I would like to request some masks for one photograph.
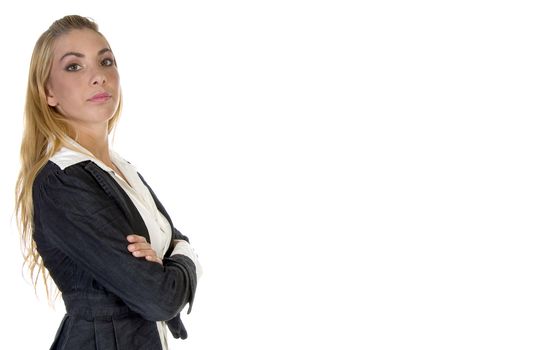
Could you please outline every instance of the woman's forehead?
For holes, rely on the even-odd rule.
[[[54,47],[54,55],[57,59],[68,52],[78,52],[87,55],[97,54],[101,50],[104,48],[109,48],[108,43],[104,37],[95,31],[88,29],[75,29],[57,38]]]

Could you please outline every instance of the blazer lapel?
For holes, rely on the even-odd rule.
[[[168,214],[164,207],[159,200],[151,188],[146,182],[144,178],[138,172],[138,175],[144,184],[148,189],[153,199],[154,200],[158,210],[161,212],[168,221],[173,230],[173,224],[171,218]]]
[[[123,189],[112,177],[112,176],[90,160],[84,167],[94,178],[103,189],[107,193],[109,197],[113,199],[122,210],[131,224],[135,232],[125,232],[125,236],[132,234],[136,234],[145,237],[148,243],[150,243],[150,237],[147,228],[143,219],[132,201]]]
[[[158,210],[162,213],[169,223],[171,228],[172,238],[169,245],[168,249],[165,254],[165,256],[169,256],[173,251],[174,245],[173,241],[174,237],[174,233],[175,231],[179,232],[174,228],[171,218],[160,201],[159,200],[156,195],[140,173],[138,173],[138,175],[142,181],[149,191],[156,205]]]

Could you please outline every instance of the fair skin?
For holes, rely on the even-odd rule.
[[[105,38],[99,34],[88,29],[70,31],[56,39],[53,52],[53,62],[49,78],[46,85],[47,103],[61,114],[66,117],[71,127],[78,132],[77,142],[92,153],[95,157],[111,168],[126,181],[122,173],[111,161],[108,144],[108,122],[113,116],[118,107],[120,91],[119,75],[113,54]],[[162,261],[143,236],[132,234],[127,237],[128,242],[127,249],[136,257],[145,259],[162,265]],[[105,97],[94,96],[104,93]],[[74,134],[68,136],[75,138]]]

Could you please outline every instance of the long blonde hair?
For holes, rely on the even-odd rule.
[[[37,296],[37,284],[40,273],[43,279],[49,305],[53,305],[49,285],[55,288],[55,284],[44,265],[41,257],[37,250],[33,235],[34,226],[33,217],[32,185],[38,173],[51,157],[63,146],[72,148],[66,136],[70,133],[75,133],[66,121],[65,117],[48,105],[46,95],[46,85],[51,71],[53,56],[53,45],[58,37],[66,34],[75,29],[90,29],[101,35],[98,29],[98,25],[91,19],[75,15],[70,15],[55,21],[39,38],[35,44],[30,64],[24,118],[24,127],[20,151],[21,165],[15,188],[15,210],[17,225],[20,234],[21,244],[24,259],[23,266],[27,266]],[[122,106],[122,98],[120,94],[118,108],[108,123],[108,134],[114,129],[120,115]],[[54,301],[61,292],[57,290]]]

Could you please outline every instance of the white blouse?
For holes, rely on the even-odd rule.
[[[50,160],[59,166],[62,170],[71,165],[87,160],[91,160],[104,170],[111,174],[112,176],[124,190],[135,205],[143,219],[148,230],[151,241],[151,246],[159,258],[163,259],[171,240],[172,235],[171,231],[171,227],[168,221],[158,209],[148,189],[137,174],[137,169],[114,151],[110,149],[110,157],[115,166],[120,170],[127,180],[127,182],[118,174],[112,169],[96,158],[89,156],[90,152],[71,138],[68,138],[74,147],[81,150],[80,152],[74,151],[66,147],[62,147]],[[168,350],[167,339],[167,328],[164,321],[156,322],[162,345],[163,350]],[[179,252],[179,246],[174,252]]]

